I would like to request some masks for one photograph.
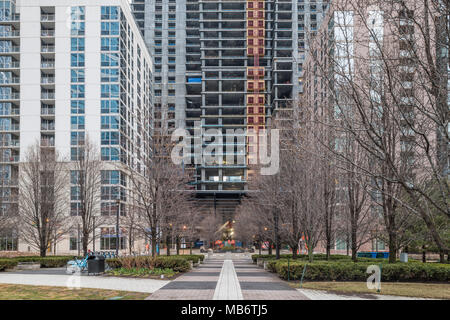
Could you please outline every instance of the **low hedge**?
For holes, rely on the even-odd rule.
[[[75,258],[72,256],[51,256],[45,257],[34,256],[30,257],[21,257],[11,258],[11,260],[13,260],[17,262],[17,263],[22,262],[29,262],[40,263],[40,267],[43,268],[52,268],[65,267],[68,261],[72,260]]]
[[[126,257],[120,258],[106,259],[106,263],[113,269],[120,268],[132,269],[133,268],[145,268],[152,269],[156,268],[165,269],[169,268],[176,272],[184,272],[189,271],[190,267],[189,261],[193,261],[194,257],[192,256],[160,256],[153,258],[150,256],[138,256],[136,257]],[[195,258],[195,262],[198,262],[199,257]]]
[[[10,269],[14,268],[17,264],[18,262],[14,260],[10,259],[0,259],[0,271],[4,271],[6,269]]]
[[[444,264],[398,263],[392,264],[382,264],[382,268],[381,277],[382,281],[427,281],[446,282],[450,281],[450,265]],[[366,281],[369,275],[366,271],[368,266],[373,264],[369,262],[320,262],[308,263],[304,277],[305,280],[320,281]],[[289,265],[289,278],[293,280],[300,279],[306,262],[300,261],[291,261]],[[272,262],[272,269],[283,279],[288,279],[288,265],[287,261]]]
[[[304,254],[300,254],[296,256],[296,260],[292,258],[292,254],[280,254],[280,260],[288,260],[286,259],[305,261],[309,259],[308,255]],[[330,261],[343,262],[347,262],[351,261],[351,256],[344,255],[340,255],[334,254],[336,255],[330,255]],[[253,254],[252,257],[253,263],[257,263],[257,259],[272,260],[276,258],[276,255],[272,255],[264,254],[266,255]],[[383,262],[388,260],[386,259],[358,258],[357,260],[363,262]],[[326,261],[326,254],[313,254],[313,261]]]

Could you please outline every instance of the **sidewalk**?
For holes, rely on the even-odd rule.
[[[338,294],[320,290],[302,289],[296,289],[301,293],[307,297],[312,300],[433,300],[429,299],[414,297],[408,297],[387,295],[355,294],[344,294],[340,293]]]
[[[46,272],[47,273],[38,272],[34,273],[30,272],[0,272],[0,283],[7,284],[16,284],[29,285],[48,286],[89,288],[113,290],[149,293],[153,293],[170,282],[166,280],[142,279],[123,278],[115,277],[66,275],[59,272],[61,270],[52,270],[54,273]]]

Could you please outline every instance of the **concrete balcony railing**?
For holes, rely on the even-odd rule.
[[[13,93],[9,94],[0,94],[0,100],[19,100],[20,98],[20,93]]]
[[[41,68],[54,68],[55,66],[55,62],[53,61],[49,61],[45,62],[42,62],[41,64]]]
[[[20,46],[10,46],[8,47],[1,47],[0,49],[0,53],[16,53],[20,52]]]
[[[20,115],[20,110],[18,109],[12,109],[8,110],[1,110],[0,112],[0,116],[7,116]]]
[[[41,115],[54,115],[55,113],[55,108],[41,108]]]
[[[11,69],[20,68],[20,62],[18,61],[14,61],[16,62],[1,63],[0,65],[0,69]]]
[[[42,92],[41,95],[41,99],[50,100],[56,99],[55,98],[55,93],[53,92]]]
[[[19,84],[20,82],[20,78],[18,77],[11,77],[13,78],[1,79],[0,80],[0,84]]]
[[[20,156],[7,156],[9,157],[3,156],[5,157],[0,157],[0,162],[7,163],[16,163],[20,161]]]
[[[20,147],[20,140],[10,140],[8,141],[0,141],[0,147]]]
[[[41,51],[41,52],[46,53],[54,53],[55,51],[55,46],[43,45],[42,44]]]
[[[0,32],[0,38],[3,37],[7,38],[14,37],[19,37],[20,35],[20,31],[18,30],[12,30],[10,31],[6,31]]]
[[[44,22],[50,22],[55,21],[55,15],[53,14],[41,14],[41,21]]]
[[[55,78],[53,77],[42,77],[41,80],[41,84],[54,84],[55,82]]]

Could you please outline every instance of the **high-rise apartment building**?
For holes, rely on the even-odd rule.
[[[150,154],[149,138],[152,130],[153,104],[153,62],[130,9],[129,2],[125,0],[20,0],[0,1],[0,124],[2,188],[3,210],[12,207],[17,208],[18,179],[28,148],[38,142],[42,150],[57,153],[69,162],[77,160],[88,138],[101,153],[101,190],[95,204],[101,217],[116,216],[117,209],[123,217],[129,203],[126,168],[134,167],[136,171],[143,172],[146,159]],[[30,251],[29,245],[20,239],[20,230],[13,230],[0,236],[0,250]],[[95,233],[101,237],[96,240],[95,249],[115,250],[115,222],[100,227]],[[79,188],[74,179],[70,179],[69,215],[76,219],[80,211]],[[57,252],[70,252],[78,249],[76,230],[58,245]],[[122,234],[121,244],[123,249],[126,242]]]
[[[228,1],[190,0],[134,0],[132,5],[133,11],[150,50],[154,56],[155,107],[162,109],[161,126],[168,125],[169,131],[175,128],[186,128],[193,136],[196,129],[201,131],[202,153],[213,146],[222,149],[222,155],[215,164],[196,163],[194,167],[195,189],[199,206],[210,212],[221,212],[228,218],[234,211],[242,195],[248,191],[247,182],[251,173],[248,169],[248,153],[256,146],[249,136],[242,142],[238,135],[246,135],[248,131],[258,131],[270,124],[270,119],[277,110],[295,105],[302,90],[302,70],[308,41],[317,29],[328,6],[328,1],[277,0],[273,1],[259,0],[232,0]],[[210,129],[223,133],[223,141],[217,146],[218,141],[210,141]],[[234,142],[225,141],[230,134],[227,130],[243,130],[244,133],[234,132]],[[235,161],[231,164],[226,159],[230,152]],[[243,155],[246,160],[242,163],[236,160]]]

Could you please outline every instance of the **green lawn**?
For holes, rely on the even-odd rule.
[[[450,299],[450,284],[440,283],[423,283],[381,282],[381,294],[411,297],[431,298],[438,299]],[[369,290],[365,282],[308,282],[303,282],[303,288],[305,289],[324,290],[339,293],[358,293],[379,294],[374,290]],[[299,281],[289,283],[292,287],[299,288]]]
[[[107,290],[82,288],[77,290],[76,289],[72,290],[65,287],[34,286],[29,285],[0,284],[0,300],[107,300],[112,298],[120,300],[143,300],[151,294],[145,293]]]

